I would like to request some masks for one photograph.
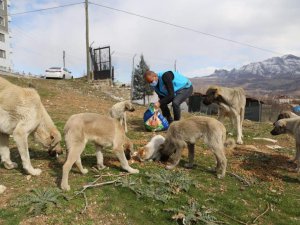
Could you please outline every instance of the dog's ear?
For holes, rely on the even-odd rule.
[[[214,97],[216,98],[220,96],[221,95],[220,90],[221,89],[217,87],[213,89]]]

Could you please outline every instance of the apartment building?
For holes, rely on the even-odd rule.
[[[0,0],[0,70],[7,71],[11,71],[12,69],[11,53],[12,51],[10,44],[10,34],[8,25],[9,25],[10,18],[8,15],[8,7],[10,3],[9,0]]]

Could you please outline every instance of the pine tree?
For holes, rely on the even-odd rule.
[[[143,55],[141,55],[139,64],[137,66],[134,70],[133,79],[133,91],[132,100],[136,100],[143,99],[145,105],[145,97],[153,94],[153,90],[147,82],[145,82],[144,78],[144,74],[148,69],[149,71],[149,67],[145,61]]]

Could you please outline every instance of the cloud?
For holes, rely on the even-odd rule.
[[[279,54],[267,52],[193,32],[103,8],[95,5],[89,5],[90,18],[90,43],[94,41],[93,47],[109,45],[114,53],[112,57],[117,80],[129,81],[131,74],[133,57],[136,53],[135,64],[139,59],[139,55],[143,53],[147,62],[153,70],[172,70],[176,59],[178,70],[188,76],[199,76],[206,75],[215,69],[230,69],[241,66],[246,62],[259,61]],[[93,2],[136,13],[148,17],[154,18],[214,35],[250,44],[284,54],[292,53],[300,56],[299,38],[300,34],[298,27],[300,20],[300,2],[296,0],[278,0],[271,3],[267,1],[253,0],[240,1],[236,0],[205,0],[201,1],[193,0],[188,1],[180,0],[176,1],[170,0],[161,1],[157,0],[147,1],[130,0],[124,1],[120,0],[108,1],[90,0]],[[85,31],[84,8],[82,3],[81,5],[22,15],[13,17],[11,27],[13,34],[13,60],[16,69],[38,73],[42,73],[47,67],[62,64],[62,51],[66,50],[67,67],[77,76],[81,76],[85,70]],[[70,0],[52,1],[25,0],[16,2],[12,1],[11,13],[72,3],[81,1]]]

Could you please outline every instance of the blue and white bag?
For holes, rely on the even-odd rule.
[[[169,128],[169,124],[166,118],[154,107],[154,103],[150,103],[150,104],[147,110],[145,111],[144,116],[144,123],[146,130],[151,131],[161,131],[166,130]]]

